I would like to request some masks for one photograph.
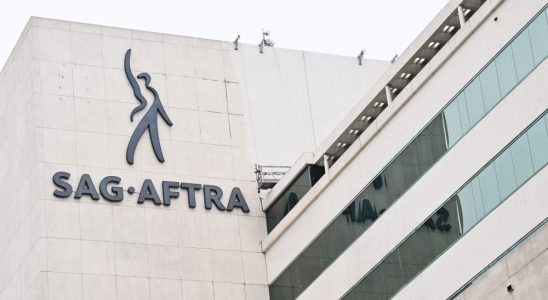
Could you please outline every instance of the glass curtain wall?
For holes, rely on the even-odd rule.
[[[548,162],[548,115],[545,114],[500,153],[465,185],[436,212],[432,215],[425,225],[418,228],[402,243],[354,287],[343,299],[386,299],[392,296],[445,251],[453,244],[538,172],[544,168]],[[432,219],[435,226],[427,225]]]
[[[307,287],[354,241],[396,201],[477,123],[529,74],[544,61],[548,53],[548,16],[545,8],[535,18],[512,39],[449,103],[444,110],[437,115],[379,175],[362,190],[339,216],[328,225],[325,229],[281,274],[270,286],[270,296],[273,300],[295,298]],[[437,217],[427,222],[429,227],[438,230],[444,227]],[[488,180],[493,177],[487,177],[483,180]],[[446,214],[442,211],[440,217]]]
[[[307,165],[305,168],[294,180],[280,195],[268,209],[266,212],[267,224],[267,230],[269,234],[274,227],[278,224],[311,188],[324,174],[325,170],[323,166],[311,165]]]

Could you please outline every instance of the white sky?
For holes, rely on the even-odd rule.
[[[271,37],[279,47],[352,56],[356,56],[363,47],[367,50],[367,57],[388,60],[397,53],[401,53],[432,19],[447,2],[447,0],[383,0],[379,1],[365,0],[280,0],[269,1],[259,0],[131,0],[3,0],[0,16],[1,23],[0,30],[0,67],[4,64],[30,16],[46,17],[136,29],[232,41],[238,33],[242,35],[240,42],[256,44],[261,40],[261,28],[272,30]]]

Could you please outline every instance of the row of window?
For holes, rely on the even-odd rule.
[[[274,228],[315,184],[324,174],[325,170],[323,166],[311,165],[309,164],[295,178],[280,195],[268,209],[266,212],[267,226],[267,232],[270,233]]]
[[[296,298],[307,287],[353,242],[385,211],[422,176],[464,135],[548,56],[548,18],[546,10],[542,10],[511,42],[506,45],[484,69],[470,81],[464,89],[449,102],[448,106],[433,119],[384,170],[358,194],[349,205],[281,274],[270,286],[271,300]],[[430,223],[436,226],[441,215]]]
[[[546,114],[514,141],[466,184],[437,211],[430,218],[438,218],[438,223],[443,226],[442,230],[433,230],[427,223],[418,228],[391,253],[356,285],[343,299],[385,299],[392,296],[460,238],[518,189],[528,180],[545,167],[548,162],[548,116]]]

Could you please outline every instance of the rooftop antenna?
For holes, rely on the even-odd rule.
[[[234,46],[234,50],[236,50],[236,51],[240,49],[238,48],[239,44],[240,35],[239,33],[234,41],[233,40]]]
[[[270,47],[274,47],[274,43],[275,44],[273,40],[266,38],[271,34],[270,30],[264,30],[263,28],[262,33],[262,39],[259,44],[259,49],[261,54],[263,53],[264,47],[265,46]]]
[[[394,54],[396,55],[391,59],[391,63],[393,63],[397,60],[398,56],[398,54]]]
[[[363,58],[366,52],[366,50],[364,49],[362,49],[357,57],[358,59],[359,64],[361,67],[363,60]]]

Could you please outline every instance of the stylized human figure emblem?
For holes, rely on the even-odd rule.
[[[142,72],[135,78],[131,70],[130,63],[131,49],[128,49],[125,54],[124,67],[126,75],[134,92],[136,98],[140,104],[131,112],[130,119],[133,123],[133,116],[147,106],[147,101],[143,95],[136,79],[143,79],[145,83],[146,89],[150,91],[154,96],[154,100],[141,120],[138,124],[134,132],[131,137],[127,148],[126,155],[127,162],[132,165],[134,162],[134,157],[137,144],[144,133],[148,130],[155,155],[160,162],[164,162],[164,158],[161,147],[158,130],[158,114],[171,127],[173,124],[166,112],[161,102],[157,91],[150,85],[151,77],[148,73]]]

